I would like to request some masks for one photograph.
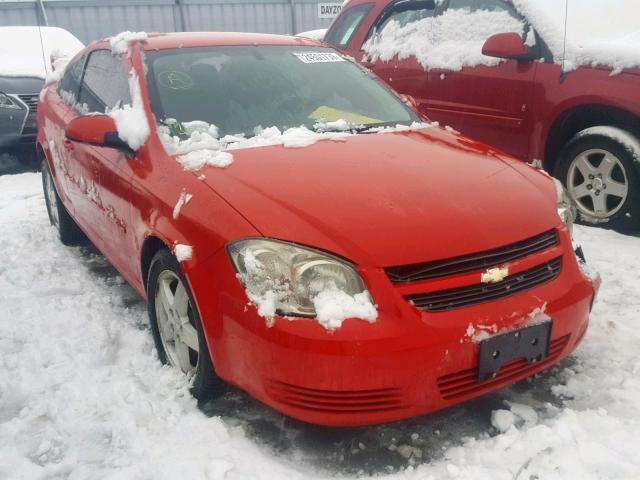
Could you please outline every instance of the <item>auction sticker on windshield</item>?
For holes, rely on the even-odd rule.
[[[304,63],[324,63],[339,62],[346,61],[343,57],[336,53],[332,52],[301,52],[293,54]]]

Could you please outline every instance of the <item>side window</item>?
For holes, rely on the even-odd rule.
[[[435,16],[435,4],[432,0],[426,1],[401,0],[393,4],[392,8],[387,10],[381,14],[369,35],[370,36],[383,31],[386,26],[392,21],[398,22],[400,27],[427,18]]]
[[[362,4],[349,9],[340,14],[327,33],[324,40],[335,47],[343,49],[347,47],[353,36],[364,19],[373,6],[373,4]]]
[[[79,93],[78,100],[80,104],[86,104],[89,112],[99,112],[104,113],[123,104],[131,104],[128,76],[123,60],[118,56],[113,55],[109,50],[96,50],[91,53],[87,61]]]
[[[63,76],[59,82],[57,92],[65,102],[71,106],[75,103],[80,84],[83,69],[87,56],[86,54],[85,54],[68,66]]]
[[[456,35],[465,35],[465,40],[476,43],[479,49],[486,39],[495,34],[500,33],[514,32],[520,34],[529,47],[535,45],[535,35],[521,15],[508,3],[502,0],[450,0],[447,9],[442,15],[442,25],[449,25],[449,36],[454,39]]]
[[[449,11],[454,10],[466,10],[471,13],[478,11],[501,12],[506,12],[515,20],[524,23],[522,18],[513,7],[502,0],[450,0],[448,8]]]

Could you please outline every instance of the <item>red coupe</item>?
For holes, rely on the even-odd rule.
[[[582,340],[599,283],[575,253],[571,237],[572,207],[562,188],[546,174],[484,145],[429,123],[367,70],[319,42],[300,38],[249,34],[180,33],[148,35],[127,33],[94,43],[78,54],[41,93],[38,111],[38,143],[48,215],[65,245],[85,234],[148,302],[150,323],[160,359],[188,375],[196,398],[215,396],[225,380],[292,417],[323,425],[351,425],[379,423],[434,411],[496,389],[539,372],[569,355]]]

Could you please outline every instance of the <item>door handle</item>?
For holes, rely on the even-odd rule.
[[[63,144],[64,144],[64,146],[65,150],[70,151],[72,151],[74,148],[74,146],[72,142],[68,140],[65,140]]]

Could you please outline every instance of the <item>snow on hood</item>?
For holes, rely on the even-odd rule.
[[[44,78],[52,72],[51,61],[52,54],[56,58],[72,57],[83,48],[84,44],[69,32],[63,29],[55,27],[41,27],[24,26],[20,27],[0,27],[0,76],[30,76]],[[42,44],[40,34],[42,34]]]
[[[195,171],[207,166],[225,168],[233,164],[233,156],[228,150],[234,150],[277,145],[281,145],[287,148],[304,148],[322,140],[340,141],[353,134],[350,130],[356,126],[344,120],[340,120],[329,122],[319,122],[315,124],[316,131],[311,130],[304,126],[289,128],[283,131],[274,126],[266,128],[256,127],[254,131],[254,136],[248,138],[243,135],[226,135],[220,138],[217,126],[203,121],[194,121],[181,123],[180,127],[187,138],[182,138],[172,134],[170,125],[176,121],[171,119],[167,124],[158,126],[159,137],[169,155],[176,155],[180,164],[188,171]],[[395,131],[416,130],[436,126],[437,122],[433,124],[415,122],[408,126],[400,125],[389,127],[372,127],[370,131],[376,133],[384,133]]]

